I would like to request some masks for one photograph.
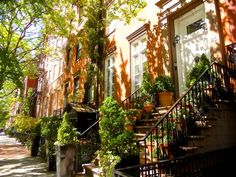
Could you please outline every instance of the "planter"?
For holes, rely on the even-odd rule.
[[[57,177],[71,177],[73,176],[75,160],[76,150],[76,145],[72,144],[70,145],[56,145],[57,163]]]
[[[144,104],[143,111],[146,113],[151,113],[153,110],[154,106],[151,102],[150,104]]]
[[[157,95],[158,99],[157,97],[159,105],[163,107],[170,106],[172,105],[173,96],[173,92],[165,91],[167,92],[158,92]]]

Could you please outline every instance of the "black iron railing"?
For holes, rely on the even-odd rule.
[[[138,108],[142,107],[142,105],[145,100],[143,98],[142,93],[142,89],[140,88],[138,89],[124,100],[121,102],[121,106],[126,110],[129,109]]]
[[[98,130],[99,128],[99,122],[100,120],[98,116],[100,115],[97,112],[97,116],[96,120],[98,120],[94,123],[83,132],[80,134],[78,138],[79,142],[77,145],[76,157],[75,164],[75,171],[78,172],[82,172],[83,170],[82,165],[88,163],[89,163],[94,159],[96,154],[94,153],[99,149],[100,145],[100,139]]]
[[[173,160],[162,160],[155,163],[151,163],[138,166],[129,167],[115,170],[114,175],[116,177],[174,177],[197,177],[195,176],[204,177],[214,177],[233,176],[230,174],[234,174],[234,166],[232,162],[236,157],[234,151],[235,153],[236,147],[232,148],[219,150],[203,153],[198,153],[200,154],[176,158]]]
[[[216,106],[217,101],[221,99],[225,99],[230,100],[234,98],[232,88],[230,77],[230,73],[228,68],[214,62],[205,70],[194,84],[186,91],[184,95],[179,98],[175,103],[168,111],[156,124],[139,143],[140,149],[143,149],[144,163],[153,163],[162,159],[167,159],[173,156],[177,157],[184,155],[185,151],[181,147],[187,146],[188,142],[188,136],[192,134],[197,130],[196,123],[197,120],[204,120],[208,112],[210,107]],[[193,150],[198,148],[196,147],[191,147]]]

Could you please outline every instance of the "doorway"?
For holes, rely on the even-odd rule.
[[[205,8],[203,3],[179,17],[174,20],[174,28],[175,32],[174,36],[174,43],[176,51],[176,58],[177,70],[179,90],[179,97],[185,92],[187,88],[186,84],[188,79],[188,74],[192,68],[195,62],[195,58],[202,55],[204,52],[209,58],[210,53],[209,48],[209,44],[207,35],[208,33],[206,22],[206,17]]]

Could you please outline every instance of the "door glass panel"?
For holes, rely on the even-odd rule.
[[[186,27],[187,31],[187,35],[188,35],[202,28],[203,28],[203,26],[205,22],[201,19],[199,20],[198,20],[191,24],[187,26]]]

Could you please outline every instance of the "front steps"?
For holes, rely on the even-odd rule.
[[[212,108],[210,112],[206,115],[201,117],[202,118],[195,119],[196,128],[188,135],[188,143],[184,146],[178,147],[184,151],[184,155],[188,155],[202,153],[224,148],[231,147],[236,144],[236,131],[235,133],[236,121],[235,117],[236,113],[235,104],[231,103],[220,102],[216,108]],[[137,140],[139,140],[145,136],[147,131],[149,131],[166,112],[169,108],[157,108],[157,112],[152,113],[147,116],[144,115],[142,119],[137,121],[134,127],[134,131],[136,135]],[[93,163],[88,164],[83,164],[84,172],[75,176],[77,177],[98,177],[101,170]],[[140,155],[140,164],[144,164],[144,152],[145,151],[141,150]],[[146,156],[150,160],[147,162],[151,163],[157,161],[157,159],[151,160],[150,154]],[[140,144],[140,148],[144,147],[144,145]]]

